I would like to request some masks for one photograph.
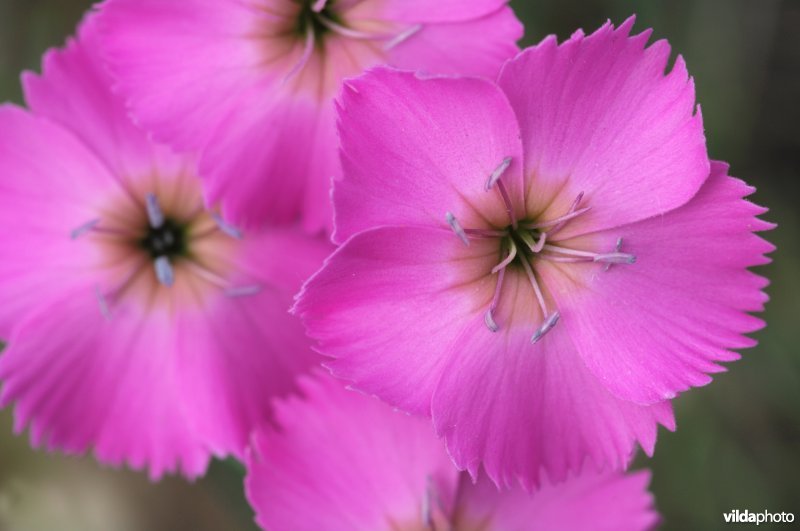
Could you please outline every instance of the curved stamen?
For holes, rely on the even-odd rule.
[[[423,26],[420,24],[413,26],[400,33],[393,38],[384,45],[384,50],[389,51],[403,42],[421,30]]]
[[[539,253],[545,245],[547,235],[546,233],[542,233],[538,242],[535,241],[533,237],[530,233],[523,231],[517,232],[517,234],[529,248],[534,254]]]
[[[498,305],[505,274],[505,268],[500,269],[492,301],[489,308],[485,314],[484,319],[486,325],[490,331],[495,332],[499,330],[499,325],[494,321],[493,314]]]
[[[538,302],[542,312],[543,317],[547,316],[549,312],[548,312],[545,301],[543,295],[531,266],[527,259],[523,258],[521,261],[525,270],[527,276],[532,286],[536,296]]]
[[[588,259],[595,262],[603,262],[615,264],[631,264],[635,263],[636,259],[634,255],[617,251],[610,253],[596,253],[572,249],[555,245],[547,244],[543,247],[546,251],[551,251],[575,257]],[[618,239],[620,246],[622,244]]]
[[[560,313],[556,311],[545,319],[541,326],[536,330],[531,338],[531,343],[533,344],[537,343],[540,339],[556,325],[560,318]]]
[[[287,74],[284,78],[283,83],[287,82],[302,70],[308,62],[313,52],[315,42],[314,31],[311,24],[309,22],[306,37],[303,52],[298,62]]]
[[[331,20],[323,15],[318,15],[317,20],[328,29],[336,33],[345,37],[362,40],[381,40],[387,38],[387,36],[379,34],[360,31],[345,27]]]
[[[510,242],[510,247],[508,256],[491,270],[491,273],[494,274],[505,269],[515,258],[517,254],[517,247],[513,240],[509,240]]]
[[[529,229],[539,229],[553,226],[557,226],[561,223],[569,221],[589,211],[592,207],[587,206],[551,220],[543,222],[522,224],[523,227]],[[550,235],[560,228],[558,227],[554,227],[554,229],[550,231]]]
[[[242,239],[242,232],[237,228],[225,221],[219,214],[215,213],[211,213],[211,216],[218,228],[224,233],[236,239]]]
[[[469,240],[464,230],[458,221],[455,217],[451,212],[446,212],[446,218],[448,223],[452,229],[461,240],[465,246],[469,246],[470,244]]]

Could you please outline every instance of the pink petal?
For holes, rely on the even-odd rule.
[[[70,233],[96,216],[100,199],[121,193],[118,183],[103,164],[75,137],[57,125],[44,119],[35,117],[12,105],[2,105],[0,109],[0,243],[0,298],[4,301],[0,308],[0,337],[9,338],[14,323],[28,311],[40,305],[55,290],[79,283],[95,270],[102,258],[94,248],[82,246],[71,239]]]
[[[499,81],[514,108],[521,127],[525,152],[528,210],[552,218],[562,215],[580,192],[586,192],[585,201],[593,210],[565,227],[564,236],[613,227],[664,213],[685,203],[697,192],[709,172],[701,115],[695,112],[694,82],[688,77],[683,59],[679,57],[669,74],[664,74],[670,50],[666,41],[658,41],[645,48],[650,31],[629,38],[632,17],[616,30],[609,23],[587,38],[578,32],[559,47],[551,36],[506,64]]]
[[[202,148],[214,133],[214,126],[222,121],[237,104],[242,93],[269,82],[262,67],[264,55],[257,39],[245,37],[257,31],[260,22],[270,16],[267,11],[237,0],[187,0],[175,1],[153,0],[112,0],[101,5],[100,25],[103,31],[102,50],[110,60],[109,65],[118,80],[118,89],[130,104],[139,122],[153,131],[157,139],[168,142],[184,151]]]
[[[426,228],[380,228],[359,233],[338,249],[328,260],[325,267],[308,282],[299,296],[295,310],[302,318],[310,336],[318,340],[321,352],[334,358],[328,365],[336,376],[357,382],[358,388],[376,395],[405,410],[424,415],[430,415],[430,400],[446,359],[445,350],[477,309],[488,305],[494,286],[490,279],[485,279],[485,272],[496,258],[496,250],[477,240],[466,250],[458,237],[449,230]],[[458,256],[460,268],[454,268],[450,262]]]
[[[239,295],[221,295],[207,306],[187,309],[178,318],[175,331],[179,344],[176,360],[181,393],[186,403],[186,413],[200,437],[218,454],[231,453],[241,459],[252,428],[271,419],[271,403],[274,398],[296,392],[295,378],[320,362],[320,357],[312,352],[300,321],[288,313],[292,298],[306,278],[316,270],[330,251],[330,246],[319,240],[309,238],[295,228],[248,233],[242,243],[248,247],[239,260],[238,269],[243,272],[231,282],[242,289]]]
[[[420,522],[428,486],[432,483],[441,502],[451,508],[457,484],[457,472],[433,434],[428,422],[395,412],[379,401],[342,388],[339,382],[320,374],[316,379],[304,378],[301,383],[308,400],[291,399],[276,406],[280,430],[269,429],[256,432],[251,454],[247,459],[248,474],[245,484],[248,499],[257,512],[257,523],[265,529],[317,530],[322,529],[390,529]]]
[[[407,39],[392,49],[391,65],[402,69],[415,70],[440,74],[467,75],[477,75],[496,80],[501,63],[517,54],[519,49],[515,44],[523,35],[523,26],[510,9],[504,8],[482,17],[457,23],[439,24],[424,24],[412,39]]]
[[[670,402],[641,406],[614,397],[585,366],[568,334],[558,326],[533,346],[529,338],[540,321],[531,288],[525,276],[509,272],[503,287],[503,297],[514,304],[501,304],[495,318],[501,329],[493,334],[485,325],[481,314],[464,323],[462,334],[447,347],[447,360],[432,399],[432,414],[437,433],[445,438],[450,455],[458,466],[476,477],[481,463],[492,480],[502,487],[521,482],[526,489],[539,484],[542,469],[553,480],[562,481],[569,471],[579,470],[588,456],[595,468],[624,468],[634,453],[637,440],[649,454],[655,445],[657,422],[674,429]],[[439,312],[448,311],[437,305]]]
[[[125,462],[134,468],[148,467],[151,478],[156,479],[166,472],[180,471],[191,478],[204,473],[209,456],[185,422],[175,382],[175,370],[171,357],[163,354],[171,349],[174,334],[167,316],[154,313],[143,319],[137,307],[115,306],[113,319],[105,319],[93,286],[86,286],[42,302],[41,308],[17,328],[0,360],[0,376],[3,380],[1,401],[4,406],[15,401],[15,430],[19,432],[30,424],[31,444],[72,453],[82,453],[92,448],[100,461],[115,465]]]
[[[553,292],[562,314],[563,334],[571,337],[592,372],[618,397],[646,404],[673,397],[678,393],[711,382],[709,374],[725,370],[717,363],[736,360],[739,356],[731,350],[755,345],[755,341],[743,335],[763,328],[765,323],[747,313],[761,311],[767,298],[762,290],[767,284],[765,279],[748,271],[748,267],[767,263],[766,254],[775,248],[752,232],[773,227],[755,217],[766,210],[742,199],[754,190],[742,182],[727,176],[727,164],[712,163],[712,174],[694,198],[684,206],[665,215],[577,240],[570,246],[612,249],[618,236],[624,239],[623,251],[636,255],[636,264],[614,266],[604,274],[593,264],[578,270],[568,279],[549,268],[541,269],[545,281]]]
[[[544,485],[532,495],[518,489],[503,492],[499,492],[493,483],[482,477],[475,485],[462,478],[456,529],[462,521],[465,529],[473,522],[489,522],[491,529],[510,531],[521,531],[533,528],[544,531],[590,529],[599,531],[638,530],[652,529],[658,522],[659,518],[653,507],[653,496],[646,490],[650,480],[650,472],[644,471],[625,475],[612,472],[597,473],[587,470],[561,483]]]
[[[510,223],[497,190],[484,190],[488,179],[505,158],[512,157],[512,163],[501,177],[512,198],[521,196],[521,148],[516,120],[503,94],[490,82],[478,79],[422,78],[410,73],[378,68],[355,80],[348,81],[339,100],[339,129],[345,178],[335,184],[333,196],[336,213],[334,239],[340,243],[359,231],[382,225],[447,226],[446,212],[452,212],[464,227],[485,228],[490,224],[503,228]]]
[[[346,6],[347,11],[357,18],[370,19],[384,19],[409,22],[423,22],[427,23],[464,21],[489,15],[499,11],[511,11],[506,6],[509,0],[470,0],[466,3],[462,0],[439,0],[432,2],[425,0],[337,0]]]

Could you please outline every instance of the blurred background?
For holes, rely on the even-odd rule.
[[[664,530],[724,528],[722,513],[736,508],[749,511],[794,512],[800,523],[800,244],[798,217],[800,151],[800,0],[511,0],[511,4],[526,25],[526,46],[554,32],[563,40],[579,27],[591,32],[609,18],[617,24],[636,12],[638,31],[652,26],[655,39],[665,38],[686,58],[702,107],[711,157],[731,162],[731,172],[759,188],[752,200],[772,209],[765,217],[780,226],[767,237],[779,247],[772,264],[759,270],[772,280],[766,318],[769,327],[755,335],[760,343],[711,385],[676,399],[678,433],[661,431],[655,459],[640,458],[635,466],[652,468],[656,503],[663,516]],[[253,530],[252,515],[242,493],[243,468],[233,461],[215,463],[205,478],[192,484],[172,477],[152,486],[144,475],[100,467],[90,459],[63,458],[29,450],[26,437],[12,437],[12,414],[0,411],[0,531]],[[88,0],[0,0],[0,101],[22,102],[18,76],[22,69],[38,69],[42,51],[61,44],[92,2]]]

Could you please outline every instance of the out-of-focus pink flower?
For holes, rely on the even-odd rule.
[[[658,517],[647,489],[650,473],[640,472],[626,476],[619,473],[586,471],[560,484],[546,484],[532,495],[519,489],[501,492],[484,475],[474,484],[466,474],[458,473],[426,420],[398,413],[376,399],[346,390],[330,377],[301,378],[307,401],[297,398],[278,403],[275,416],[280,428],[256,431],[247,464],[246,492],[262,528],[304,530],[421,530],[439,529],[505,531],[572,529],[634,530],[652,528]]]
[[[102,462],[148,468],[153,478],[177,468],[190,477],[203,473],[210,454],[242,456],[252,427],[269,419],[271,398],[294,391],[293,377],[318,361],[305,340],[301,324],[286,313],[293,294],[331,248],[307,237],[299,228],[241,233],[203,205],[193,160],[155,145],[129,121],[123,107],[108,90],[109,83],[91,52],[98,46],[95,19],[90,19],[64,50],[47,52],[41,76],[26,73],[23,82],[31,113],[9,104],[0,107],[0,314],[0,335],[10,343],[0,358],[3,406],[16,401],[16,430],[30,424],[32,444],[77,453],[92,447]]]
[[[615,31],[609,23],[587,38],[580,31],[560,46],[551,37],[505,64],[498,85],[479,79],[427,78],[380,68],[346,84],[341,97],[340,131],[345,178],[335,185],[336,240],[344,243],[305,287],[295,308],[330,361],[332,373],[408,412],[430,416],[457,464],[477,476],[481,462],[496,483],[535,483],[542,467],[556,480],[580,466],[587,456],[597,465],[625,466],[638,440],[649,455],[654,449],[657,422],[675,429],[669,399],[692,387],[707,384],[723,362],[739,358],[732,350],[756,343],[744,334],[760,329],[764,322],[748,314],[764,308],[766,280],[746,268],[764,263],[772,246],[753,233],[772,226],[756,218],[766,210],[743,199],[754,189],[727,175],[727,165],[709,162],[692,82],[680,57],[665,75],[669,47],[664,40],[645,47],[649,32],[629,37],[632,18]]]
[[[523,30],[504,0],[254,0],[112,0],[102,5],[105,53],[137,120],[163,141],[180,150],[200,151],[200,175],[205,178],[208,201],[221,202],[224,214],[235,222],[251,225],[263,221],[284,221],[302,215],[305,228],[314,231],[331,226],[330,180],[340,174],[333,100],[342,80],[378,64],[445,74],[459,73],[495,77],[502,63],[518,50],[515,44]]]

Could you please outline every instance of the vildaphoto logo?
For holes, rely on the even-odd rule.
[[[769,511],[756,512],[752,512],[748,510],[743,510],[735,509],[731,511],[723,514],[725,523],[753,523],[757,525],[764,523],[792,523],[795,519],[794,514],[789,512],[770,513]]]

